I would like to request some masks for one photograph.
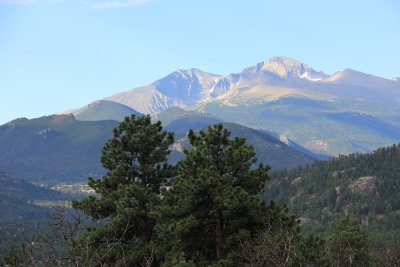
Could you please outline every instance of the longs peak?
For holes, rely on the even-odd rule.
[[[322,72],[318,72],[307,65],[297,60],[287,57],[273,57],[263,63],[262,70],[271,72],[281,77],[281,78],[296,77],[305,79],[315,81],[323,79],[329,77]]]
[[[376,77],[365,85],[364,80],[359,78],[361,76],[366,78],[367,74],[360,75],[361,73],[354,71],[348,71],[330,76],[318,71],[299,61],[289,57],[279,57],[275,56],[265,61],[259,63],[251,67],[245,68],[242,72],[231,74],[225,77],[217,74],[209,73],[195,68],[185,70],[179,69],[172,73],[146,86],[144,86],[111,96],[105,99],[126,105],[144,114],[159,112],[173,106],[185,108],[206,101],[210,101],[217,98],[232,95],[236,89],[256,87],[277,87],[297,89],[300,88],[310,89],[310,94],[314,94],[326,93],[330,95],[337,95],[337,90],[326,92],[326,84],[329,83],[339,84],[344,86],[353,85],[378,88],[376,82],[386,86],[386,82],[396,84],[398,83]],[[318,91],[312,91],[319,86],[323,88]],[[304,95],[304,89],[301,93]]]

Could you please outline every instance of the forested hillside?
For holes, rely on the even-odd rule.
[[[1,171],[0,172],[0,255],[5,253],[7,247],[14,243],[22,241],[32,237],[35,233],[36,229],[36,225],[47,221],[48,215],[53,212],[53,208],[48,206],[65,203],[66,200],[71,200],[72,196],[55,191],[47,188],[39,187],[11,176]]]
[[[305,153],[306,149],[302,152],[292,148],[266,132],[260,131],[237,124],[226,122],[222,124],[232,133],[232,138],[239,137],[243,137],[246,139],[246,143],[254,147],[257,157],[258,162],[269,165],[273,169],[278,169],[294,167],[300,165],[311,164],[316,159],[310,155]],[[190,147],[189,140],[187,134],[189,129],[185,129],[185,131],[180,130],[174,131],[176,140],[170,158],[170,162],[175,163],[185,156],[182,152],[184,148],[189,149]],[[200,126],[197,128],[192,128],[197,131],[208,127],[204,126]],[[177,127],[175,121],[171,123]],[[170,130],[169,125],[165,129]]]
[[[272,174],[272,180],[268,182],[265,188],[264,201],[274,200],[279,203],[287,203],[291,211],[301,218],[303,224],[314,231],[325,231],[327,223],[345,213],[354,215],[363,222],[371,234],[376,235],[392,231],[399,231],[400,227],[400,144],[385,148],[381,148],[372,153],[366,154],[352,154],[348,156],[340,156],[327,161],[318,161],[310,166],[300,167],[294,169],[278,171]]]
[[[106,140],[111,137],[112,129],[119,122],[110,120],[96,121],[80,121],[72,115],[53,115],[29,120],[24,118],[15,120],[0,126],[0,163],[3,170],[11,174],[33,183],[53,186],[64,183],[68,184],[86,182],[89,177],[99,177],[105,173],[105,169],[101,165],[99,161],[102,147]],[[310,163],[315,159],[311,156],[305,155],[303,151],[299,151],[288,146],[266,133],[235,124],[226,124],[234,136],[245,136],[249,144],[256,148],[259,161],[269,165],[273,168],[280,168],[291,167],[301,164]],[[174,163],[183,156],[182,149],[188,142],[185,136],[190,128],[198,130],[218,122],[217,119],[194,112],[188,112],[183,116],[176,115],[180,110],[172,110],[171,112],[160,114],[158,118],[167,124],[166,130],[175,133],[177,143],[173,145],[174,154],[170,156],[170,161]],[[172,117],[177,118],[168,123]]]
[[[70,199],[71,197],[54,190],[37,186],[15,178],[8,175],[0,171],[0,202],[1,206],[0,215],[0,224],[3,222],[14,222],[18,220],[39,219],[37,218],[45,217],[47,210],[35,205],[34,201],[61,201]]]
[[[11,174],[30,182],[48,185],[67,182],[69,183],[86,181],[88,176],[99,176],[104,173],[104,170],[99,162],[101,148],[104,143],[111,135],[111,129],[118,123],[115,121],[79,121],[75,119],[73,115],[53,115],[29,120],[24,118],[15,120],[0,126],[0,160],[2,169]]]
[[[270,167],[263,164],[253,167],[257,161],[255,150],[243,137],[230,138],[231,134],[222,123],[197,132],[190,130],[188,134],[190,149],[184,151],[185,157],[174,166],[168,164],[168,155],[174,140],[172,133],[164,132],[160,122],[152,123],[149,116],[137,117],[127,117],[113,130],[113,138],[107,141],[102,151],[101,162],[108,172],[99,179],[90,179],[88,184],[97,194],[72,202],[72,207],[90,217],[92,222],[90,226],[83,224],[80,216],[71,216],[59,208],[44,231],[36,231],[36,239],[28,238],[20,245],[14,243],[3,263],[14,266],[73,266],[113,266],[306,266],[398,266],[400,255],[397,235],[399,206],[396,202],[399,146],[379,150],[373,154],[342,157],[297,169],[275,173],[272,182],[268,182]],[[260,193],[267,181],[264,199],[287,203],[298,215],[292,215],[285,205],[263,202]],[[386,234],[386,230],[393,232],[378,246],[378,234]],[[310,230],[317,232],[322,227],[326,231],[321,238],[309,234]]]

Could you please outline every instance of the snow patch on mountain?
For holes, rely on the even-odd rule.
[[[323,79],[323,78],[320,77],[314,78],[306,71],[298,77],[301,77],[299,78],[305,79],[311,81],[319,81]]]

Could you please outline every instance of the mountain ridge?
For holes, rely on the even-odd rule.
[[[285,135],[290,139],[315,153],[333,155],[372,151],[374,149],[400,141],[400,82],[396,79],[386,79],[347,68],[331,75],[315,70],[304,63],[288,57],[273,57],[238,72],[225,76],[209,73],[198,69],[178,70],[148,85],[110,96],[104,99],[125,105],[144,114],[155,114],[172,107],[177,107],[204,112],[224,121],[238,123],[250,127],[263,129]],[[367,116],[376,118],[376,125],[365,128],[363,122],[367,121]],[[366,116],[350,116],[355,121],[337,119],[342,114],[358,114]],[[392,133],[378,132],[372,129],[382,124]]]
[[[387,79],[364,73],[350,69],[346,69],[337,72],[332,75],[327,75],[321,71],[317,71],[305,64],[297,60],[287,57],[273,57],[250,67],[244,68],[240,73],[233,73],[225,76],[209,73],[195,68],[184,70],[179,69],[156,81],[148,85],[139,87],[104,98],[106,100],[114,101],[128,106],[144,114],[155,113],[174,106],[185,108],[207,101],[211,101],[233,89],[258,85],[263,84],[267,84],[271,86],[296,87],[304,83],[306,87],[315,84],[322,86],[329,84],[344,84],[353,86],[376,87],[376,83],[392,88],[397,86],[397,79]]]
[[[73,111],[72,113],[77,120],[84,121],[93,121],[108,120],[121,121],[125,117],[131,115],[139,116],[144,115],[125,105],[116,102],[104,100],[97,100],[84,107]]]
[[[400,224],[400,202],[398,197],[400,165],[398,163],[400,159],[400,144],[380,148],[371,153],[363,154],[354,154],[336,157],[326,161],[317,161],[308,166],[277,171],[271,174],[272,179],[265,184],[264,199],[267,203],[273,200],[280,204],[287,204],[290,210],[300,218],[304,227],[318,233],[324,233],[328,222],[347,214],[351,214],[361,221],[373,233],[388,233],[392,231],[398,233]]]
[[[212,92],[212,88],[216,81],[216,80],[222,76],[205,72],[195,68],[193,69],[183,70],[179,69],[172,73],[148,85],[136,88],[104,98],[106,99],[126,105],[144,114],[159,112],[173,106],[182,107],[193,105],[208,98]]]
[[[85,182],[89,177],[97,178],[105,174],[106,170],[102,166],[100,162],[101,152],[104,145],[112,136],[113,128],[118,125],[117,121],[106,120],[100,121],[79,121],[72,115],[52,115],[34,119],[18,119],[0,126],[0,156],[1,168],[8,173],[32,183],[42,185],[54,185],[62,183],[68,184]],[[232,135],[240,136],[240,132],[247,133],[253,133],[247,141],[263,148],[263,154],[259,158],[261,162],[277,167],[287,167],[297,163],[302,164],[312,162],[314,158],[280,143],[276,138],[255,130],[244,126],[235,126]],[[176,110],[167,116],[156,118],[166,122],[164,127],[165,131],[174,131],[177,141],[173,147],[179,147],[179,139],[185,136],[189,128],[200,129],[222,121],[203,113]],[[293,158],[293,162],[273,161],[274,153]],[[278,149],[273,145],[279,143]],[[271,152],[269,156],[267,150]]]

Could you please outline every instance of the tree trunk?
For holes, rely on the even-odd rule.
[[[224,258],[224,251],[223,236],[222,221],[221,216],[218,216],[216,227],[216,247],[217,259],[219,260]]]

